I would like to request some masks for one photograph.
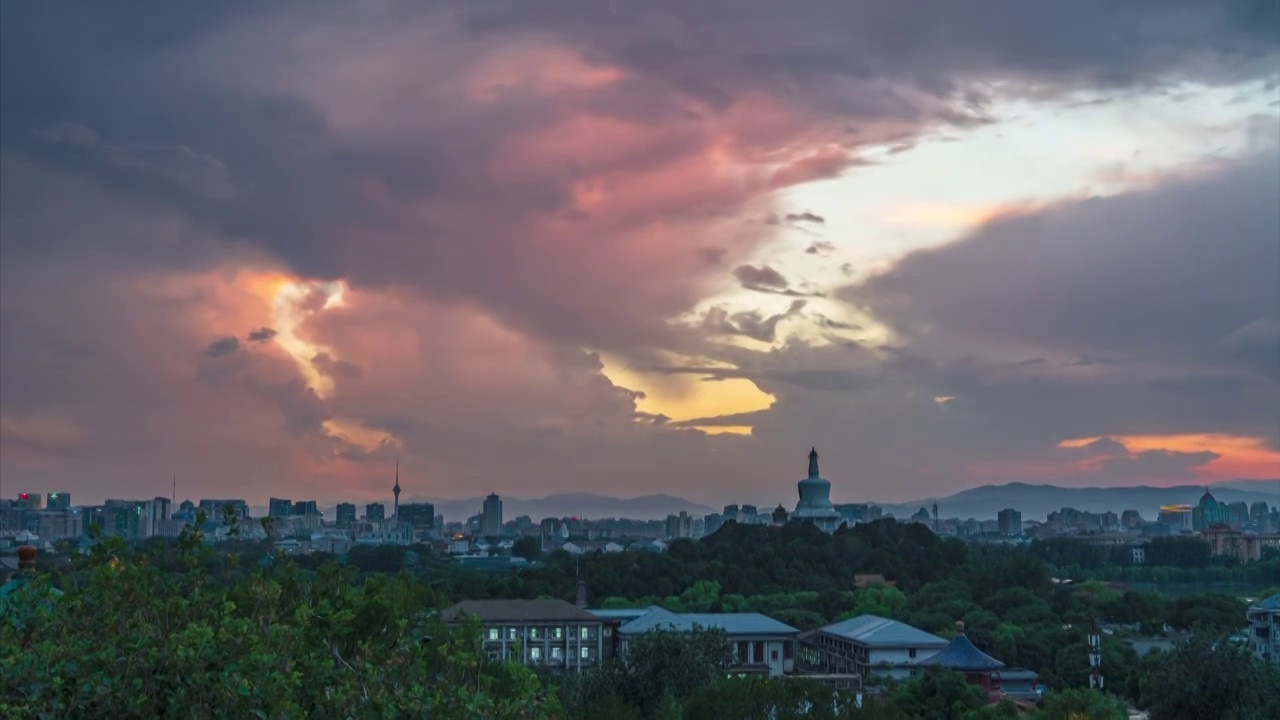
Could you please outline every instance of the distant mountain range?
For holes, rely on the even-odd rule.
[[[992,519],[1004,508],[1018,509],[1025,519],[1043,520],[1048,513],[1066,507],[1093,512],[1138,510],[1145,519],[1154,520],[1161,505],[1197,503],[1204,491],[1204,486],[1076,488],[1020,483],[975,487],[951,495],[899,503],[874,503],[898,517],[906,517],[937,502],[941,517]],[[586,492],[558,494],[536,499],[502,497],[504,520],[528,514],[535,522],[547,517],[623,518],[642,520],[659,520],[683,511],[698,517],[720,510],[670,495],[659,494],[633,498],[620,498]],[[1211,485],[1211,491],[1218,500],[1225,502],[1244,501],[1250,503],[1261,500],[1273,506],[1280,505],[1280,479],[1240,479]],[[405,498],[401,502],[434,502],[436,513],[451,521],[461,521],[480,512],[484,498],[453,499]],[[337,515],[333,506],[322,509],[327,519]],[[267,508],[254,506],[253,516],[265,515]],[[363,514],[363,503],[357,503],[357,513]]]
[[[944,497],[922,499],[906,503],[881,505],[886,513],[890,512],[899,517],[909,516],[923,507],[930,509],[934,501],[938,504],[940,517],[994,519],[999,511],[1005,508],[1014,508],[1021,512],[1024,519],[1042,520],[1051,512],[1067,507],[1092,512],[1138,510],[1144,519],[1154,520],[1161,505],[1184,504],[1197,504],[1206,487],[1199,485],[1187,485],[1168,487],[1143,486],[1106,488],[1076,488],[1020,483],[977,487]],[[1280,505],[1280,479],[1233,480],[1211,485],[1210,492],[1221,502],[1244,501],[1250,503],[1263,500],[1272,506]]]

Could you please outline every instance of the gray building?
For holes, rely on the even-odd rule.
[[[1280,594],[1276,594],[1249,607],[1247,612],[1248,634],[1253,651],[1260,659],[1280,668]]]
[[[376,503],[370,503],[365,506],[365,519],[369,521],[381,521],[385,520],[385,504]]]
[[[999,511],[997,521],[999,534],[1006,536],[1018,536],[1022,535],[1022,517],[1020,511],[1010,508]]]
[[[341,529],[350,529],[353,525],[356,519],[356,506],[352,503],[339,503],[336,508],[336,526]]]
[[[803,668],[826,673],[856,674],[864,678],[873,673],[899,679],[908,677],[918,663],[938,653],[949,644],[947,640],[904,623],[872,615],[862,615],[805,633],[800,636],[800,658]]]
[[[482,535],[490,537],[503,535],[503,515],[502,502],[498,494],[491,494],[485,498],[481,515],[480,531]]]
[[[689,632],[697,628],[723,631],[734,649],[734,662],[729,672],[767,675],[774,678],[794,671],[798,629],[762,614],[754,613],[673,613],[657,606],[645,608],[612,610],[592,610],[595,615],[622,623],[617,630],[619,656],[625,656],[628,643],[638,635],[654,631]]]
[[[269,499],[268,512],[268,516],[272,518],[287,517],[291,514],[292,501],[287,499],[273,497]]]
[[[458,603],[442,611],[440,616],[447,624],[461,624],[471,615],[481,623],[483,648],[491,658],[517,661],[527,666],[576,671],[593,668],[613,657],[615,642],[614,629],[617,624],[557,598],[530,600],[471,600]]]
[[[435,527],[435,506],[428,502],[405,502],[399,509],[399,513],[396,517],[397,523],[413,528],[413,537],[418,538],[430,533]]]

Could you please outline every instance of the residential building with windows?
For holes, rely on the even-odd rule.
[[[356,521],[356,506],[352,503],[341,503],[336,506],[335,515],[336,527],[340,529],[350,529]]]
[[[500,497],[496,494],[491,494],[484,499],[482,510],[480,532],[487,537],[494,537],[503,535],[503,506]]]
[[[415,531],[415,537],[425,534],[429,535],[434,530],[435,516],[435,508],[433,504],[428,502],[419,502],[415,503],[404,503],[399,506],[396,521],[408,525]]]
[[[1280,668],[1280,594],[1276,594],[1249,607],[1247,612],[1248,634],[1255,656]]]
[[[666,520],[666,537],[671,538],[688,538],[692,537],[692,518],[686,511],[682,511],[677,515],[669,515]]]
[[[365,514],[364,519],[373,522],[377,522],[385,520],[385,504],[375,502],[365,505]]]
[[[998,531],[1000,535],[1009,536],[1018,536],[1022,535],[1022,517],[1021,512],[1015,509],[1010,508],[1002,510],[998,513]]]
[[[796,628],[764,615],[756,613],[674,613],[652,605],[648,608],[591,611],[597,616],[621,623],[617,630],[619,655],[625,657],[627,646],[636,636],[653,631],[691,632],[695,628],[724,631],[734,650],[735,660],[729,671],[740,674],[760,674],[775,677],[794,671],[797,639],[799,632]]]
[[[285,499],[273,497],[269,499],[268,512],[268,516],[272,518],[287,517],[291,514],[292,503],[290,499]]]
[[[871,674],[882,675],[898,679],[909,677],[914,667],[920,662],[936,654],[948,645],[947,640],[904,623],[873,615],[863,615],[816,629],[800,636],[799,661],[805,669],[827,673],[856,674],[864,678]]]
[[[491,658],[513,660],[532,667],[544,667],[575,671],[593,668],[613,657],[615,642],[614,630],[616,623],[559,599],[537,599],[533,600],[469,600],[458,603],[442,611],[441,616],[446,623],[461,624],[471,615],[481,623],[483,647]]]

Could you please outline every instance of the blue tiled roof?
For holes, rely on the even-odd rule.
[[[1280,592],[1270,597],[1256,603],[1253,607],[1261,609],[1271,610],[1280,609]]]
[[[723,629],[727,634],[737,635],[756,634],[784,634],[799,633],[798,629],[762,614],[756,613],[716,613],[712,614],[684,614],[680,616],[698,625],[703,627]]]
[[[660,630],[687,632],[696,628],[719,629],[730,635],[769,635],[798,633],[798,629],[767,616],[756,613],[673,613],[659,607],[654,607],[620,626],[619,632],[623,634],[634,634]],[[609,611],[592,611],[599,615]]]
[[[635,619],[651,611],[659,608],[655,605],[641,608],[594,609],[588,610],[594,615],[603,619],[618,620],[624,622]]]
[[[947,644],[945,639],[901,622],[873,615],[863,615],[822,627],[819,631],[853,640],[874,647],[934,647],[941,648]]]
[[[919,666],[930,666],[953,670],[968,671],[994,670],[1004,667],[1004,663],[978,650],[965,635],[959,634],[942,651],[937,654],[919,662]]]

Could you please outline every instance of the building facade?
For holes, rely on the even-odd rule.
[[[917,664],[939,652],[949,644],[945,639],[898,621],[871,615],[862,615],[800,635],[800,662],[805,669],[824,673],[857,674],[864,679],[873,674],[900,679],[909,677]]]
[[[435,506],[431,503],[420,502],[416,503],[405,503],[400,505],[397,517],[398,522],[408,525],[415,530],[415,535],[422,533],[430,534],[434,529],[435,521]]]
[[[692,538],[692,518],[687,512],[682,511],[677,515],[669,515],[666,520],[666,536],[669,538]]]
[[[273,497],[269,499],[268,512],[268,516],[272,518],[287,517],[291,514],[292,501],[287,499]]]
[[[484,499],[481,517],[481,534],[491,537],[503,535],[503,510],[501,498],[496,494],[491,494]]]
[[[340,529],[350,529],[355,522],[356,518],[356,506],[352,503],[341,503],[336,506],[335,515],[336,526]]]
[[[776,677],[793,672],[799,632],[796,628],[764,615],[756,613],[674,613],[653,605],[647,608],[616,610],[592,610],[593,615],[621,623],[617,630],[619,656],[625,657],[628,646],[638,636],[655,631],[690,632],[696,629],[719,630],[724,632],[734,651],[734,661],[728,671],[737,674],[755,674]]]
[[[999,534],[1006,536],[1018,536],[1022,535],[1022,516],[1019,510],[1010,508],[999,511],[997,519],[998,529]]]
[[[373,522],[379,522],[385,520],[385,504],[376,503],[370,503],[365,506],[365,514],[364,519]]]
[[[541,667],[578,672],[596,667],[614,656],[616,623],[608,621],[570,603],[554,599],[532,600],[471,600],[458,603],[442,611],[441,616],[446,623],[460,624],[470,617],[476,618],[482,626],[482,640],[484,649],[491,658],[516,661],[531,667]]]
[[[1252,648],[1256,656],[1274,666],[1280,667],[1280,593],[1263,600],[1249,607],[1247,613],[1248,633]]]

